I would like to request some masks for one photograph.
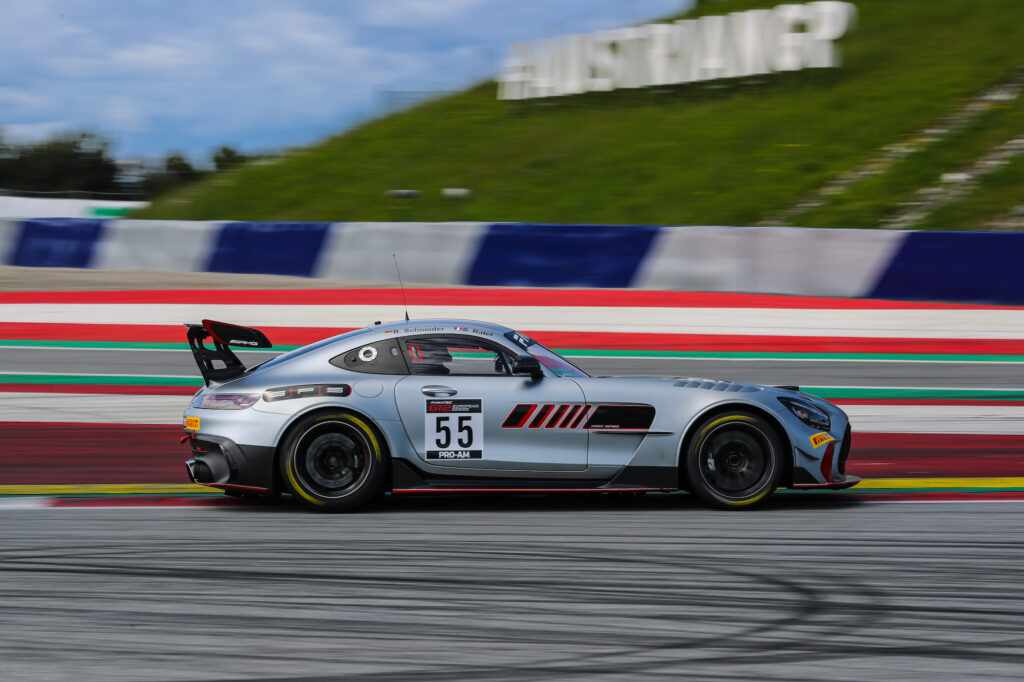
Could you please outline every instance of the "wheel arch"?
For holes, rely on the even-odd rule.
[[[784,468],[783,475],[779,483],[780,487],[788,487],[792,485],[793,471],[793,460],[792,441],[776,415],[764,408],[753,403],[741,402],[728,402],[711,405],[693,417],[687,426],[680,443],[677,453],[677,462],[676,466],[680,479],[680,486],[684,489],[689,489],[684,458],[699,425],[716,416],[730,412],[741,411],[751,413],[763,418],[774,430],[786,449],[784,460]]]

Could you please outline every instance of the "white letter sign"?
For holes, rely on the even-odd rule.
[[[835,0],[821,0],[804,4],[782,4],[770,10],[753,10],[664,24],[655,24],[511,45],[499,79],[498,99],[515,100],[578,94],[583,92],[658,86],[750,76],[814,68],[835,68],[841,64],[836,42],[854,25],[858,11],[852,3]]]

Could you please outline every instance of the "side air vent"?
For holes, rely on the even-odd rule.
[[[709,390],[730,393],[748,393],[760,391],[758,387],[742,383],[717,381],[698,379],[684,379],[673,382],[673,385],[677,387]]]

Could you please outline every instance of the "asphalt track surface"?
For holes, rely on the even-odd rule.
[[[674,679],[747,680],[1014,679],[1024,672],[1024,589],[1021,584],[1022,504],[878,504],[845,502],[841,496],[782,498],[756,513],[713,512],[697,507],[687,495],[616,499],[478,498],[392,500],[358,515],[321,516],[289,508],[242,506],[195,509],[96,509],[2,510],[0,565],[0,666],[5,680],[392,680]]]
[[[593,375],[686,376],[748,381],[767,384],[790,384],[824,386],[851,386],[1017,388],[1024,384],[1024,363],[970,362],[849,361],[793,359],[766,360],[760,359],[725,360],[721,359],[578,357],[573,360]],[[7,347],[0,355],[0,373],[111,374],[164,375],[199,377],[195,362],[189,350],[98,350]],[[255,352],[239,352],[243,364],[252,366],[273,357],[279,353]]]
[[[89,499],[69,508],[32,508],[26,499],[0,499],[0,678],[7,680],[422,680],[645,679],[912,680],[1021,679],[1024,675],[1024,505],[1018,502],[884,503],[838,493],[780,494],[752,513],[702,509],[689,495],[622,496],[389,497],[359,515],[322,516],[284,504],[209,503],[193,508],[93,508]],[[1017,367],[961,362],[947,367],[928,363],[587,359],[580,362],[594,373],[691,375],[816,385],[1019,387]],[[188,351],[3,350],[0,372],[96,373],[196,375]]]

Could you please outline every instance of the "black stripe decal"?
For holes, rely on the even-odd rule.
[[[643,430],[648,429],[654,420],[655,408],[649,405],[601,405],[596,408],[584,427],[586,429],[632,429]]]
[[[574,416],[578,411],[582,405],[573,405],[567,413],[564,419],[560,424],[559,428],[566,428]]]
[[[528,404],[519,404],[514,407],[500,427],[505,428],[518,428],[522,426],[526,418],[535,406]]]
[[[555,411],[551,418],[546,425],[546,428],[552,428],[556,427],[558,422],[562,415],[567,409],[569,405],[560,405]]]
[[[548,404],[543,406],[531,422],[529,426],[530,429],[539,428],[553,408],[553,405]]]

